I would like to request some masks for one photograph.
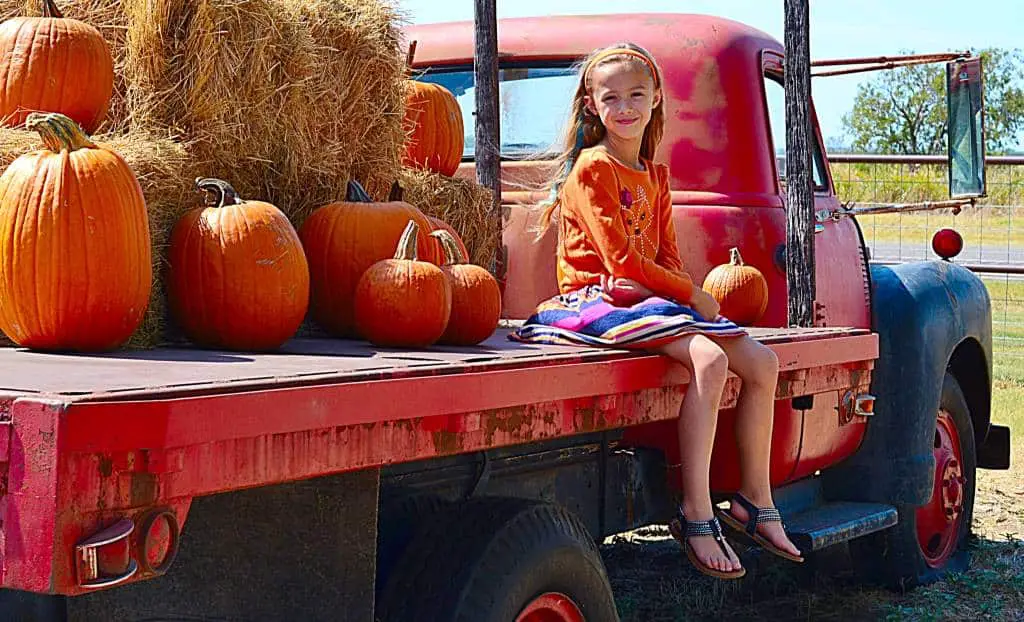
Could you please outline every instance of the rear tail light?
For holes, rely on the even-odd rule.
[[[126,581],[138,571],[138,565],[132,558],[130,537],[134,529],[134,524],[129,518],[124,518],[81,542],[75,546],[76,568],[79,586],[90,589],[112,586]]]
[[[173,562],[178,550],[179,536],[179,529],[175,514],[169,510],[165,509],[156,511],[150,514],[142,521],[138,536],[139,548],[139,562],[145,572],[150,573],[161,574],[165,572]]]

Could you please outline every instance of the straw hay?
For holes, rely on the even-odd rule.
[[[147,348],[156,346],[168,339],[166,327],[168,313],[162,278],[166,262],[168,240],[173,226],[185,211],[200,204],[202,199],[195,191],[193,185],[197,172],[189,156],[183,146],[166,138],[137,133],[124,135],[97,135],[92,139],[102,146],[113,149],[125,159],[139,180],[147,206],[153,255],[154,273],[153,291],[143,322],[130,339],[128,347]],[[43,147],[37,133],[0,127],[0,169],[4,169],[19,156]]]
[[[129,77],[128,98],[134,126],[164,127],[187,138],[191,152],[210,169],[209,174],[231,179],[241,194],[274,202],[298,225],[313,208],[339,199],[350,176],[360,180],[372,196],[383,197],[397,172],[400,149],[404,138],[401,120],[404,105],[403,70],[394,11],[385,4],[355,0],[125,0],[125,10],[132,25],[127,38],[125,69]]]
[[[446,177],[436,173],[403,167],[398,179],[404,191],[404,200],[416,206],[425,213],[445,221],[457,231],[465,244],[469,253],[471,262],[486,268],[491,269],[500,239],[500,226],[491,215],[492,191],[468,179]]]

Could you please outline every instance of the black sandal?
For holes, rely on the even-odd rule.
[[[759,508],[740,493],[735,493],[729,504],[738,503],[748,512],[748,521],[744,524],[731,513],[731,504],[729,511],[719,510],[719,517],[729,528],[745,536],[772,554],[797,563],[804,563],[804,558],[781,549],[759,533],[756,528],[760,525],[771,522],[781,522],[784,532],[786,528],[781,516],[776,508]]]
[[[735,556],[730,554],[723,536],[721,526],[716,518],[704,521],[688,521],[679,508],[676,517],[669,522],[669,529],[671,534],[683,547],[687,557],[697,570],[712,577],[723,579],[738,579],[744,576],[747,571],[743,568],[731,571],[718,570],[710,567],[700,561],[689,542],[688,537],[712,536],[728,559]]]

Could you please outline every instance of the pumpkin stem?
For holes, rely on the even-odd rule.
[[[346,202],[370,203],[374,202],[368,194],[363,186],[358,181],[350,179],[348,182],[346,192]]]
[[[736,266],[743,266],[744,264],[739,249],[734,247],[730,249],[730,264]]]
[[[56,5],[54,0],[42,0],[42,11],[43,17],[52,18],[62,18],[64,17],[62,13]]]
[[[66,116],[59,113],[46,113],[34,112],[28,115],[25,125],[27,130],[38,132],[47,148],[54,152],[58,153],[64,150],[73,151],[84,148],[97,148],[96,144],[92,142],[76,122]]]
[[[386,199],[390,202],[399,201],[403,201],[404,195],[404,190],[396,179],[393,183],[389,192],[388,199]]]
[[[468,258],[463,255],[453,235],[447,230],[440,229],[432,232],[429,235],[438,239],[440,242],[445,254],[445,260],[444,265],[462,264],[467,263]]]
[[[418,260],[417,249],[417,241],[419,230],[419,226],[411,219],[402,234],[398,243],[394,259],[412,261]]]
[[[227,205],[236,205],[244,203],[235,190],[228,182],[214,178],[206,178],[196,177],[195,184],[198,191],[206,191],[209,197],[215,199],[216,203],[209,203],[207,204],[221,209]]]

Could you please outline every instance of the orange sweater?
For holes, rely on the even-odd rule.
[[[561,293],[567,293],[587,285],[599,284],[601,273],[637,281],[659,296],[673,299],[681,303],[689,302],[693,287],[691,278],[683,269],[676,242],[667,167],[644,160],[645,171],[636,170],[616,160],[600,146],[582,151],[561,190],[560,217],[560,241],[558,251],[558,280]]]

